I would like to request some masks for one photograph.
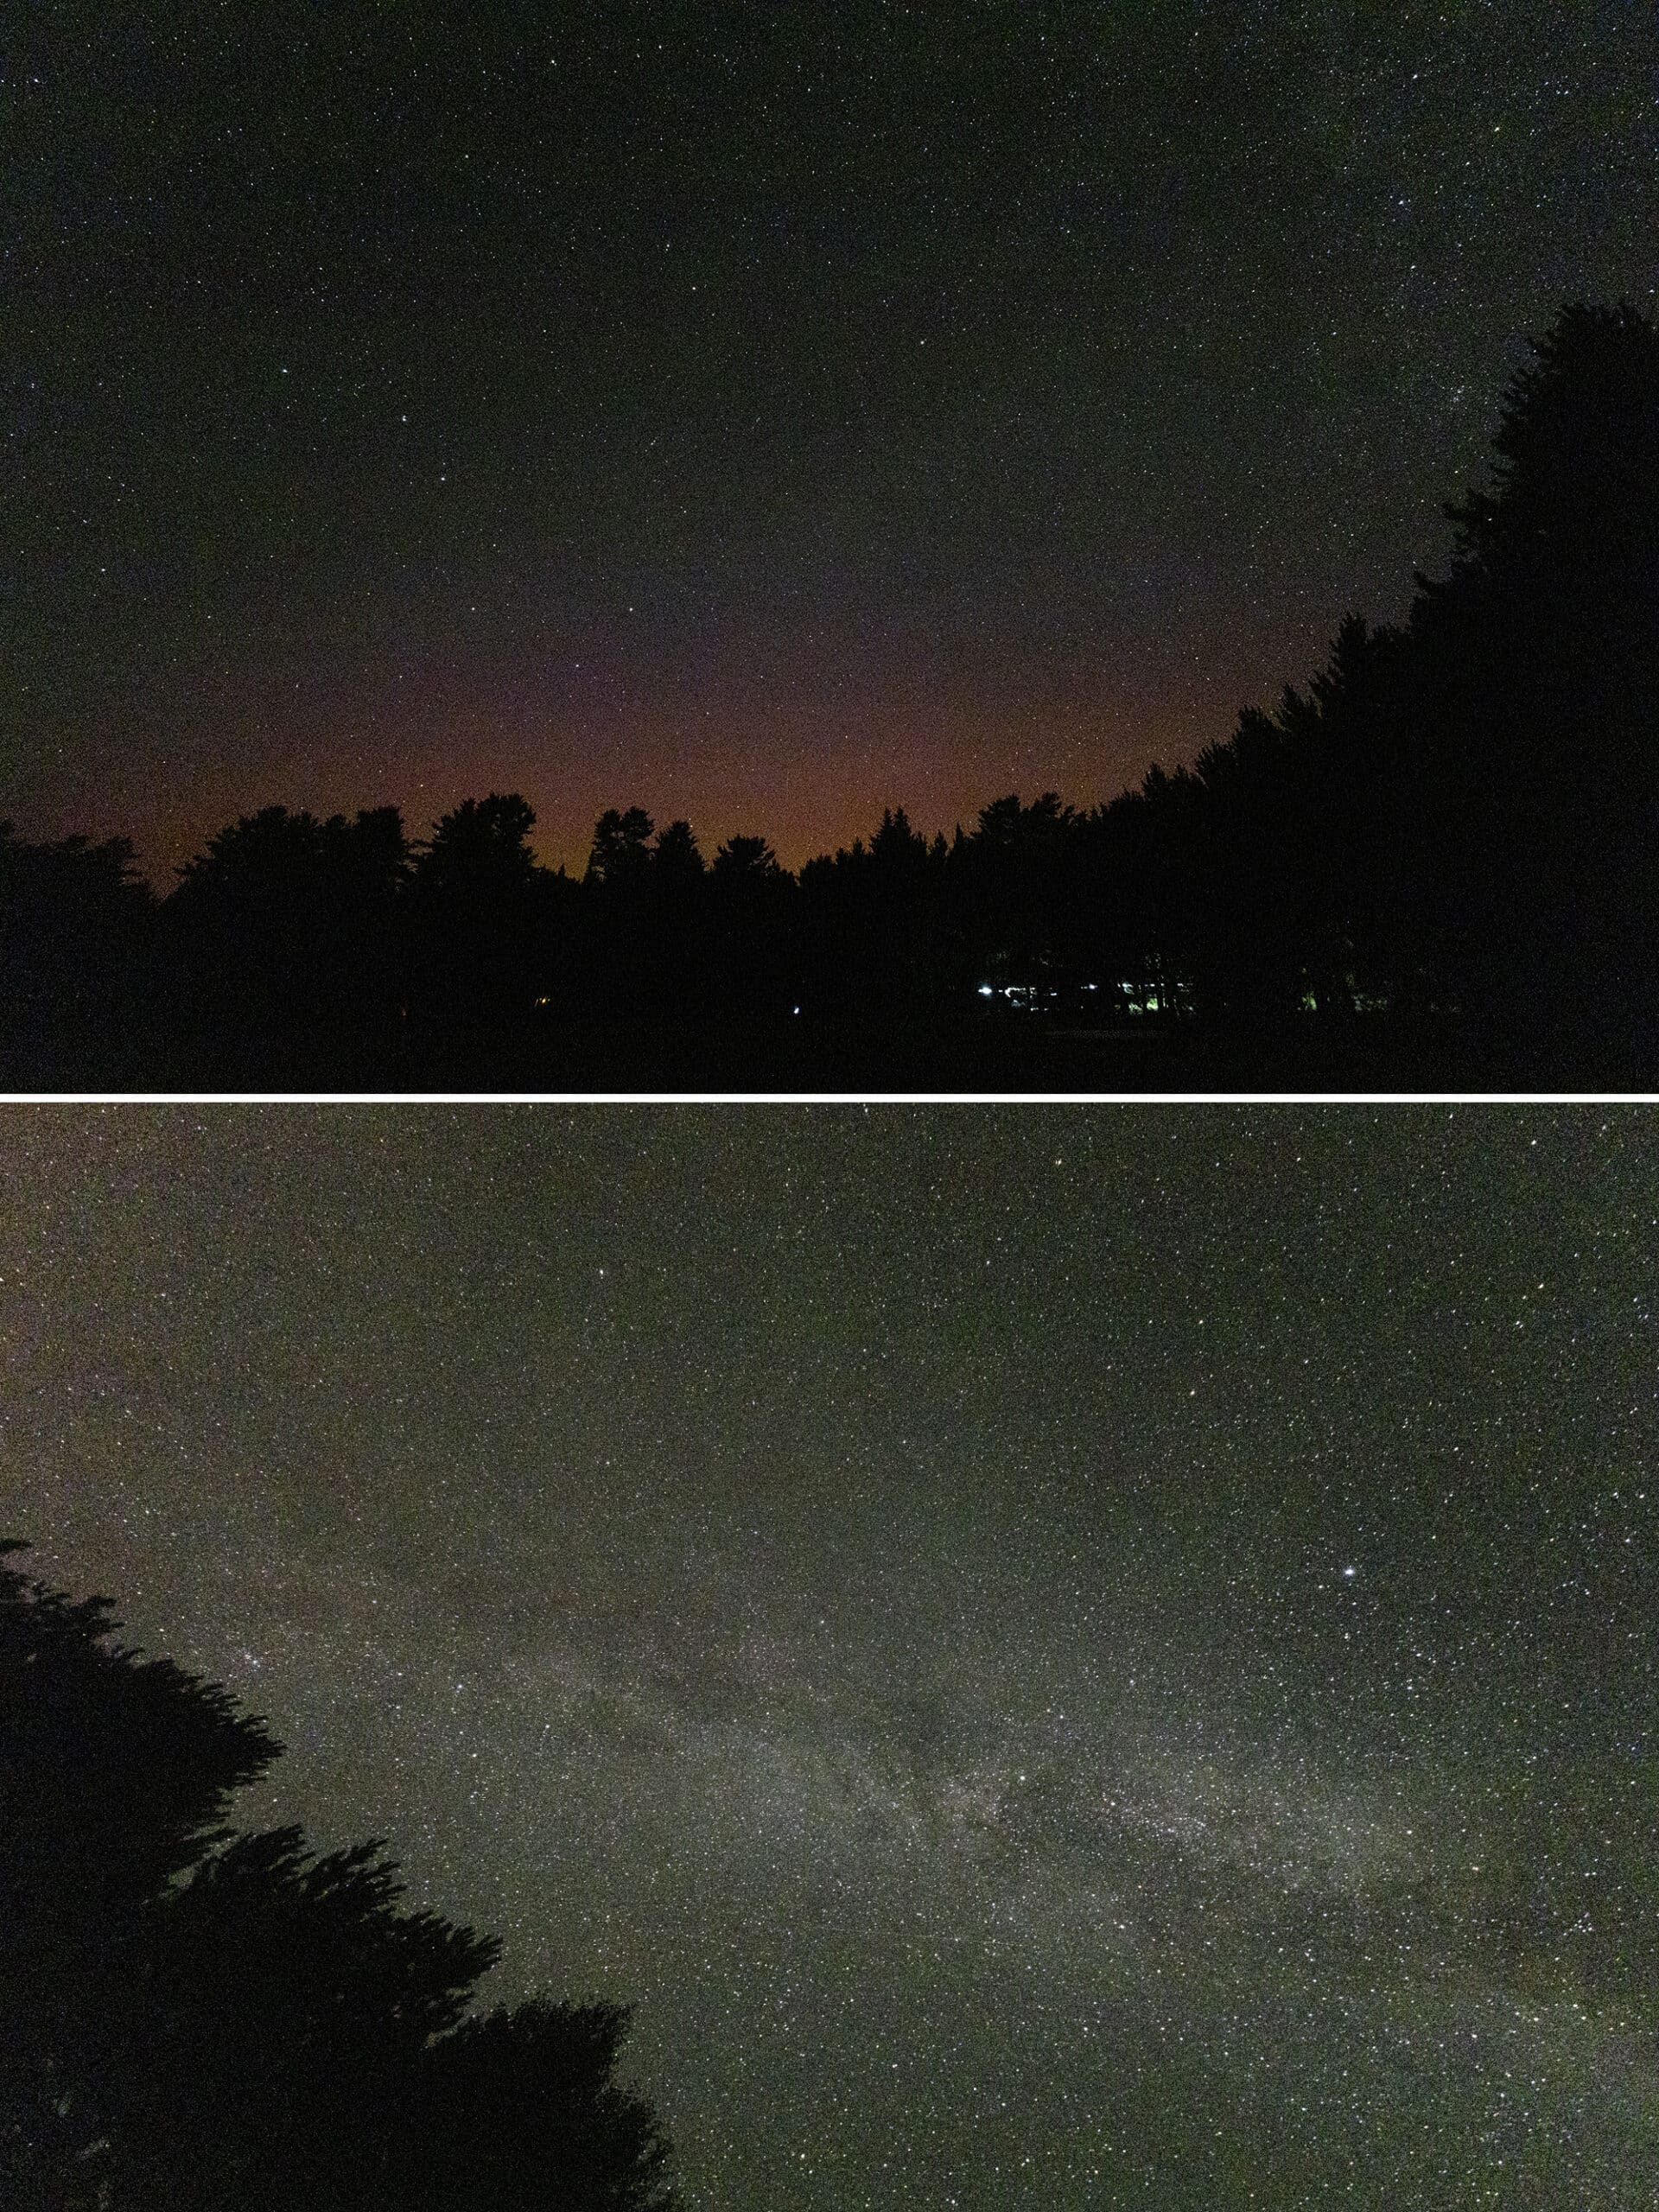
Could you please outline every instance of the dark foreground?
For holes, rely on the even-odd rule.
[[[1495,1030],[1444,1020],[1393,1024],[1381,1016],[1336,1024],[1307,1018],[1245,1027],[1147,1021],[1089,1031],[1031,1016],[866,1027],[788,1019],[725,1028],[660,1021],[625,1026],[526,1024],[437,1034],[405,1028],[392,1035],[269,1035],[227,1039],[129,1035],[13,1041],[0,1054],[0,1089],[32,1092],[534,1093],[957,1094],[1309,1094],[1646,1092],[1659,1087],[1653,1041],[1629,1033]]]

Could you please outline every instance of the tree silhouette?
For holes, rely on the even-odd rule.
[[[372,1841],[319,1858],[295,1827],[232,1838],[224,1826],[232,1793],[267,1770],[281,1748],[217,1687],[114,1644],[109,1600],[73,1601],[0,1563],[0,2182],[8,2205],[209,2212],[232,2203],[264,2212],[302,2203],[327,2212],[429,2205],[670,2212],[666,2145],[648,2107],[612,2078],[627,2017],[615,2006],[533,2004],[463,2019],[473,1987],[500,1946],[430,1911],[404,1911],[397,1870]]]
[[[0,1053],[26,1067],[56,1045],[99,1066],[118,1063],[118,1046],[130,1028],[132,1001],[144,987],[155,900],[137,874],[131,842],[120,836],[96,843],[77,835],[54,843],[34,844],[18,837],[11,823],[0,821]]]
[[[625,810],[606,809],[598,817],[582,885],[583,925],[576,996],[590,1014],[607,1020],[662,1012],[666,995],[660,967],[665,934],[661,916],[664,893],[671,887],[676,856],[683,871],[688,855],[678,833],[670,841],[669,875],[659,878],[657,855],[652,848],[652,819],[644,809],[632,805]]]
[[[782,875],[775,855],[762,837],[736,834],[717,849],[711,873],[716,882],[740,889],[776,880]]]
[[[117,2053],[137,2032],[137,1961],[146,1909],[219,1840],[232,1793],[264,1773],[279,1751],[259,1721],[238,1717],[223,1690],[111,1643],[111,1601],[96,1597],[78,1602],[29,1580],[3,1560],[26,1547],[0,1542],[0,2174],[17,2205],[92,2203],[107,2155],[108,2131],[118,2093]]]
[[[396,1008],[397,903],[409,866],[409,849],[398,810],[388,807],[322,820],[276,804],[239,820],[213,836],[204,853],[185,863],[164,917],[177,964],[178,1009],[188,1025],[215,1039],[240,1033],[289,1051],[308,1036],[332,1052],[365,1027],[384,1032]]]
[[[1648,1078],[1659,1053],[1659,333],[1630,306],[1567,306],[1505,394],[1489,481],[1447,508],[1457,534],[1445,575],[1421,576],[1400,626],[1344,617],[1323,668],[1269,709],[1247,706],[1225,739],[1083,814],[1053,794],[993,798],[971,830],[929,843],[892,807],[873,835],[788,874],[760,836],[733,836],[706,865],[692,828],[633,805],[601,813],[580,884],[537,867],[529,841],[534,813],[516,793],[465,801],[412,855],[393,810],[326,822],[274,806],[219,834],[156,917],[123,841],[30,847],[0,826],[0,1042],[25,1069],[112,1052],[169,1007],[220,1052],[228,1072],[293,1077],[298,1046],[312,1039],[314,1068],[341,1074],[365,1051],[423,1082],[585,1065],[602,1081],[641,1070],[659,1079],[789,1065],[813,1022],[863,1071],[909,1033],[939,1043],[981,1003],[1066,1014],[1196,1016],[1226,1059],[1294,1031],[1325,1053],[1379,1046],[1371,1072],[1410,1077],[1419,1049],[1486,1080]],[[810,1019],[781,1044],[776,1019],[799,1006]]]
[[[760,837],[740,833],[719,846],[709,873],[710,989],[716,1009],[727,1020],[766,1021],[786,1012],[798,991],[794,925],[796,880],[780,867],[771,847]]]
[[[961,979],[948,973],[943,894],[949,861],[942,837],[932,847],[912,828],[904,809],[887,808],[868,847],[862,839],[805,865],[800,875],[807,999],[814,1009],[878,1022],[918,1014]]]
[[[708,1014],[715,997],[712,965],[709,871],[691,823],[681,818],[669,823],[652,839],[653,823],[644,808],[607,809],[598,819],[582,888],[584,920],[578,988],[573,995],[591,1017],[609,1025],[671,1028]]]
[[[492,794],[483,800],[465,799],[457,810],[441,817],[419,855],[414,880],[431,898],[487,906],[492,900],[523,892],[533,880],[537,865],[528,841],[537,816],[519,793]]]
[[[999,798],[982,808],[976,830],[953,855],[953,900],[964,945],[978,982],[989,982],[999,989],[1010,984],[1041,995],[1054,988],[1068,967],[1069,931],[1065,893],[1070,854],[1079,823],[1074,810],[1051,791],[1025,806],[1016,793]]]
[[[1446,833],[1435,858],[1468,995],[1510,1022],[1591,1030],[1641,1026],[1651,1046],[1659,1015],[1659,334],[1630,306],[1566,308],[1506,393],[1490,490],[1472,491],[1446,510],[1459,532],[1448,575],[1438,582],[1420,575],[1410,620],[1415,716],[1434,753],[1433,787]]]
[[[614,2069],[627,2026],[626,2012],[608,2003],[569,2005],[534,2000],[514,2009],[469,2019],[429,2050],[416,2075],[416,2124],[399,2153],[398,2169],[406,2193],[399,2200],[424,2212],[540,2212],[550,2202],[538,2177],[556,2172],[567,2194],[560,2202],[613,2212],[669,2212],[675,2198],[667,2177],[667,2147],[645,2103],[614,2083]]]
[[[678,818],[658,831],[652,852],[646,890],[646,920],[641,969],[635,984],[640,1004],[653,1004],[663,1016],[694,1015],[706,1009],[709,996],[709,974],[708,869],[690,823]]]
[[[140,1954],[144,1998],[137,2044],[115,2071],[119,2088],[109,2117],[115,2195],[203,2212],[227,2202],[353,2206],[370,2201],[386,2165],[386,2120],[403,2109],[429,2041],[456,2025],[473,1984],[498,1955],[499,1945],[429,1914],[397,1911],[401,1885],[374,1842],[314,1859],[296,1827],[239,1838],[194,1869],[189,1879],[147,1920]],[[181,2174],[180,2151],[188,2144],[192,2156]]]
[[[556,981],[574,885],[537,864],[529,842],[537,816],[520,793],[492,793],[483,800],[468,799],[441,818],[415,860],[405,899],[404,996],[411,1013],[442,1033],[472,1033],[486,1027],[505,1031],[527,1020],[538,999],[550,995]]]
[[[1096,944],[1190,974],[1206,1016],[1255,1022],[1299,1009],[1325,1017],[1386,1002],[1396,1014],[1454,1010],[1513,1068],[1519,1051],[1581,1076],[1587,1053],[1636,1051],[1646,1065],[1659,1040],[1659,334],[1631,308],[1565,308],[1506,396],[1490,486],[1446,509],[1459,531],[1446,577],[1421,576],[1405,629],[1371,629],[1351,614],[1306,696],[1288,688],[1274,714],[1246,709],[1230,739],[1171,777],[1156,771],[1092,821],[1087,901]],[[1016,811],[1005,801],[982,815],[980,838],[994,874],[1016,839]],[[1051,940],[1065,936],[1051,899],[1041,916]]]
[[[681,887],[702,881],[706,873],[706,868],[694,830],[689,822],[678,818],[658,831],[652,852],[652,874],[659,884]]]
[[[586,879],[618,890],[643,882],[651,858],[652,817],[640,807],[632,806],[626,810],[607,809],[597,820]]]

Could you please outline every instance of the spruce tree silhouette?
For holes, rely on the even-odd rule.
[[[1051,984],[1066,961],[1059,893],[1065,877],[1068,849],[1079,830],[1078,817],[1055,792],[1046,791],[1026,806],[1015,793],[996,799],[981,810],[977,827],[952,857],[957,861],[958,911],[967,923],[979,974],[999,983],[1039,988]]]
[[[27,1547],[0,1542],[0,2173],[7,2201],[22,2206],[94,2204],[110,2162],[109,2131],[119,2098],[119,2052],[135,2038],[143,1916],[176,1878],[222,1840],[231,1793],[262,1775],[279,1751],[258,1720],[238,1717],[225,1692],[111,1643],[111,1601],[96,1597],[78,1602],[27,1580],[3,1560]]]
[[[914,1014],[950,986],[943,975],[942,888],[949,863],[942,838],[933,849],[912,826],[905,810],[888,807],[868,846],[862,839],[806,864],[799,875],[804,950],[804,988],[815,1013],[825,1010],[879,1024]]]
[[[554,982],[575,886],[537,863],[529,842],[536,811],[519,793],[492,793],[481,801],[468,799],[435,823],[431,837],[417,853],[404,895],[405,1000],[411,1011],[442,1035],[510,1029],[524,1021]]]
[[[1228,741],[1205,749],[1192,772],[1149,772],[1139,794],[1114,802],[1090,825],[1090,899],[1101,939],[1147,949],[1192,975],[1206,1016],[1351,1012],[1368,1000],[1407,1014],[1457,1012],[1510,1077],[1528,1070],[1580,1080],[1598,1065],[1618,1073],[1649,1066],[1659,1046],[1659,334],[1632,307],[1566,307],[1506,394],[1489,486],[1446,508],[1458,532],[1446,576],[1421,575],[1406,627],[1372,629],[1351,614],[1306,696],[1288,687],[1275,713],[1245,709]],[[981,837],[995,850],[1009,843],[1014,817],[1005,801],[982,815]]]
[[[579,995],[589,1013],[603,1020],[660,1010],[661,995],[657,988],[657,905],[652,817],[640,807],[606,810],[597,818],[588,861],[581,882],[582,932]]]
[[[658,833],[652,855],[652,873],[659,882],[677,886],[701,883],[707,869],[696,834],[689,822],[682,818],[671,822]]]
[[[658,830],[651,855],[645,897],[646,924],[644,973],[638,980],[639,1003],[672,1017],[683,1017],[705,1005],[708,995],[707,867],[691,823],[680,817]]]
[[[1506,392],[1490,490],[1472,491],[1446,511],[1459,530],[1449,574],[1439,582],[1420,575],[1411,619],[1416,721],[1436,753],[1436,797],[1445,834],[1437,857],[1471,995],[1490,1001],[1503,1020],[1548,1032],[1659,1034],[1659,333],[1629,304],[1612,307],[1568,305]]]
[[[614,2084],[613,2071],[628,2020],[624,2009],[603,2002],[572,2007],[533,2000],[513,2010],[469,2019],[429,2051],[416,2073],[413,2123],[399,2147],[397,2202],[423,2212],[545,2212],[554,2202],[622,2212],[668,2212],[675,2199],[667,2177],[667,2149],[645,2101]],[[548,2174],[556,2174],[563,2194],[556,2200],[545,2190]]]
[[[385,1032],[396,1013],[397,904],[408,872],[409,849],[398,810],[386,807],[319,820],[308,812],[273,804],[226,828],[180,870],[180,882],[162,912],[180,983],[178,1012],[188,1025],[222,1045],[237,1036],[284,1054],[313,1041],[331,1054],[366,1027]]]
[[[43,845],[19,838],[11,822],[0,823],[0,1083],[42,1063],[48,1077],[81,1078],[121,1065],[124,1049],[130,1049],[131,1001],[141,985],[153,931],[155,900],[137,874],[131,842],[118,836],[95,844],[79,835]]]
[[[798,964],[795,938],[797,881],[780,867],[771,847],[760,836],[740,833],[726,840],[717,849],[707,877],[711,993],[717,1010],[728,1021],[760,1025],[785,1013],[798,995]]]
[[[607,809],[598,817],[585,879],[620,889],[642,882],[650,863],[652,819],[645,810],[635,805],[624,810]]]
[[[671,2212],[667,2146],[647,2105],[613,2080],[628,2016],[620,2007],[543,2003],[463,2020],[474,1987],[500,1946],[430,1911],[404,1911],[397,1869],[374,1841],[317,1857],[296,1827],[232,1838],[225,1825],[232,1792],[267,1770],[281,1747],[217,1687],[115,1643],[109,1599],[73,1600],[0,1563],[0,2200],[25,2212],[222,2212],[222,2208],[365,2212],[426,2207]]]

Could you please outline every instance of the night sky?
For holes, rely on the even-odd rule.
[[[1110,5],[1063,0],[875,4],[222,7],[64,3],[13,10],[0,85],[6,467],[0,526],[0,806],[28,835],[130,832],[156,880],[234,815],[276,800],[321,810],[398,803],[416,835],[465,794],[519,787],[539,810],[542,856],[580,867],[601,806],[690,817],[705,842],[759,831],[789,864],[872,828],[889,802],[931,832],[1011,789],[1091,803],[1230,733],[1237,708],[1307,677],[1348,608],[1392,619],[1449,542],[1438,505],[1481,470],[1503,385],[1567,297],[1629,298],[1651,312],[1659,278],[1659,22],[1646,0]]]
[[[228,1682],[290,1747],[245,1817],[302,1820],[321,1843],[385,1835],[421,1901],[507,1936],[489,1993],[606,1992],[637,2005],[632,2063],[674,2133],[695,2212],[1105,2206],[1649,2209],[1659,2162],[1659,1541],[1654,1488],[1659,1166],[1649,1109],[1551,1108],[169,1108],[10,1109],[0,1251],[5,1357],[0,1524],[34,1538],[37,1573],[116,1594],[132,1638]]]

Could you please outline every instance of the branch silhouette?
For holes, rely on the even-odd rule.
[[[406,1910],[397,1868],[375,1840],[319,1856],[296,1827],[244,1835],[226,1826],[235,1793],[269,1770],[282,1747],[219,1687],[117,1643],[110,1599],[73,1599],[23,1575],[13,1539],[0,1545],[0,2197],[22,2212],[220,2212],[223,2206],[499,2212],[673,2212],[668,2145],[648,2104],[614,2080],[629,2015],[616,2005],[537,2000],[480,2016],[467,2009],[500,1943],[429,1910]]]

